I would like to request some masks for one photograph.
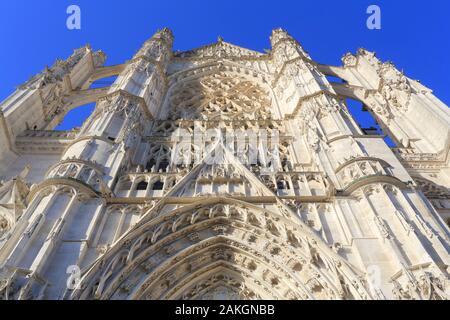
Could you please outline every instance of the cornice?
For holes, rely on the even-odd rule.
[[[248,202],[258,204],[272,204],[277,203],[277,199],[282,200],[294,200],[306,203],[326,203],[333,202],[334,198],[334,195],[326,195],[324,196],[229,196],[225,197],[221,196],[179,197],[113,197],[105,198],[108,204],[144,204],[150,201],[159,201],[164,199],[164,203],[169,204],[191,204],[199,201],[206,201],[210,199],[223,198]]]

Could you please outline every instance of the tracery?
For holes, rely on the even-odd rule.
[[[173,120],[180,119],[194,119],[215,120],[213,119],[228,120],[267,119],[271,117],[270,107],[271,101],[268,92],[255,82],[252,82],[241,76],[231,75],[224,72],[220,72],[184,82],[175,88],[170,98],[170,113],[169,118]]]

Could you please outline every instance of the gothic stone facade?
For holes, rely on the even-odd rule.
[[[363,49],[343,56],[343,67],[317,64],[287,32],[278,28],[271,33],[271,50],[263,54],[219,40],[214,44],[183,52],[172,52],[173,35],[165,28],[150,38],[130,61],[120,65],[104,66],[105,55],[86,46],[77,50],[65,61],[60,60],[25,83],[0,105],[0,297],[4,299],[428,299],[447,299],[449,295],[450,233],[446,223],[450,217],[449,109],[427,88],[398,71],[393,64],[380,61],[373,53]],[[360,129],[348,110],[346,99],[360,100],[398,147],[390,149],[381,136]],[[235,143],[224,143],[223,138],[205,140],[206,148],[184,141],[181,132],[202,134],[213,129],[217,132],[241,132],[240,140],[266,133],[265,137],[237,152]],[[96,109],[78,130],[62,131],[53,130],[71,109],[96,101]],[[117,75],[113,86],[91,89],[93,81]],[[256,162],[244,161],[252,150],[262,151]],[[274,138],[277,131],[278,144],[261,143]],[[221,154],[220,161],[207,161],[214,154]]]

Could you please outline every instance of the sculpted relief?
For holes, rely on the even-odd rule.
[[[390,63],[385,63],[381,65],[379,70],[379,74],[381,78],[381,93],[388,103],[392,106],[396,108],[401,111],[407,111],[411,94],[411,87],[408,80],[405,75],[400,72]]]

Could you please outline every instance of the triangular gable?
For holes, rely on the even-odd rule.
[[[172,190],[167,193],[165,197],[182,197],[185,189],[189,186],[192,181],[198,179],[202,172],[209,167],[219,166],[223,165],[223,170],[228,170],[245,180],[247,180],[256,190],[258,196],[262,196],[275,197],[276,195],[269,189],[233,155],[231,151],[220,142],[218,142],[214,148],[205,156],[201,163],[194,167],[192,171],[190,172],[174,186]],[[219,161],[218,165],[214,164],[213,156],[219,154],[224,158]]]
[[[238,58],[252,57],[252,58],[265,56],[264,54],[259,52],[248,49],[246,49],[219,39],[216,43],[200,47],[192,50],[179,52],[175,54],[175,57],[182,58],[210,58],[233,57],[240,57]]]
[[[196,180],[204,169],[211,165],[213,156],[220,150],[224,160],[221,162],[232,167],[235,173],[241,175],[243,179],[247,180],[256,191],[256,194],[261,197],[266,197],[274,200],[281,214],[288,218],[292,219],[307,229],[311,229],[305,225],[291,209],[283,203],[280,198],[238,160],[229,149],[225,147],[221,141],[218,141],[214,147],[210,151],[202,160],[198,165],[197,165],[174,186],[170,191],[166,193],[164,197],[152,206],[142,217],[137,225],[139,225],[147,221],[152,219],[163,212],[167,204],[171,207],[169,199],[172,198],[181,198],[186,195],[187,188],[189,188],[192,181]],[[221,195],[221,196],[212,195],[209,197],[228,198],[228,196]],[[191,198],[193,196],[188,194],[187,197]]]

